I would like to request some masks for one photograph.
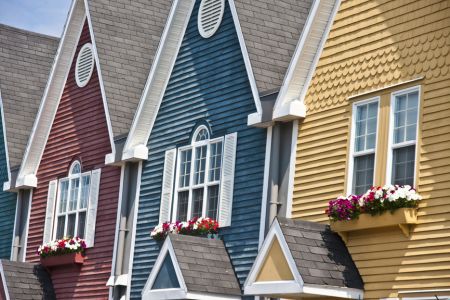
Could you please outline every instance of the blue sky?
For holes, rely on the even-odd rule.
[[[6,24],[11,26],[54,36],[60,36],[71,4],[71,0],[0,0],[0,23]]]

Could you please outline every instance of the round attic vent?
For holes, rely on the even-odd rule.
[[[198,15],[198,28],[200,35],[204,38],[208,38],[212,36],[216,32],[220,25],[224,12],[225,4],[225,0],[202,0],[199,10]]]
[[[76,82],[79,87],[85,87],[89,81],[93,71],[94,67],[94,58],[93,51],[91,43],[86,43],[80,50],[76,61],[75,76]]]

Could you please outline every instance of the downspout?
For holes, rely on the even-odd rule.
[[[265,227],[268,229],[276,217],[278,213],[278,209],[281,204],[278,200],[279,188],[279,173],[280,163],[279,165],[280,157],[280,126],[278,123],[274,123],[272,131],[272,145],[270,167],[270,188],[269,207],[269,211],[268,226]]]
[[[17,200],[16,205],[17,205],[16,210],[16,218],[14,235],[13,240],[13,249],[11,259],[13,261],[17,261],[20,245],[20,225],[22,221],[21,219],[22,215],[21,213],[22,211],[23,192],[20,190],[17,196]]]
[[[118,276],[122,274],[123,262],[125,239],[126,232],[127,230],[126,226],[127,220],[128,198],[124,198],[129,195],[129,188],[130,186],[128,181],[126,184],[123,184],[122,199],[127,201],[122,201],[121,206],[121,213],[119,221],[119,228],[118,239],[117,252],[116,257],[117,257],[115,269],[115,276]],[[129,179],[129,164],[125,163],[124,177],[122,180]]]

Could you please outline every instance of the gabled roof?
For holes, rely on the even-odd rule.
[[[240,299],[241,291],[236,277],[233,270],[230,259],[224,245],[223,241],[216,239],[211,239],[182,235],[169,234],[164,243],[146,284],[143,291],[143,295],[142,299],[197,299],[201,296],[206,299]],[[153,286],[163,263],[167,255],[170,255],[179,284],[179,288],[167,288],[166,291],[160,287],[153,289]]]
[[[9,167],[19,167],[28,139],[50,71],[51,66],[55,55],[59,39],[57,38],[15,28],[0,24],[0,96],[2,103],[2,107],[6,134],[7,152],[9,160]]]
[[[114,137],[128,133],[139,101],[143,91],[169,12],[171,5],[171,0],[87,0],[92,28],[101,69],[101,73]]]
[[[248,295],[259,295],[280,296],[284,298],[316,295],[356,299],[362,298],[364,285],[360,275],[344,243],[338,234],[334,233],[327,225],[312,222],[279,218],[274,221],[260,250],[244,286],[244,293]],[[265,274],[262,281],[260,275],[263,270],[268,258],[273,260],[272,251],[274,243],[278,243],[282,251],[282,258],[290,269],[287,276],[285,272],[283,277],[279,277],[277,281],[270,278],[272,274]],[[279,270],[280,274],[287,270]]]
[[[34,299],[51,300],[56,298],[53,288],[53,285],[50,276],[42,266],[24,262],[14,262],[6,260],[0,260],[0,272],[2,288],[1,288],[5,294],[5,298],[8,300],[30,300]]]
[[[260,94],[269,91],[278,90],[281,86],[301,33],[303,29],[313,1],[309,0],[234,0],[240,24],[251,63],[258,90]]]

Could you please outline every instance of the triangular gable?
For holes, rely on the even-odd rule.
[[[287,281],[294,280],[294,277],[289,267],[289,264],[284,255],[283,251],[277,238],[272,240],[272,244],[269,249],[266,257],[262,264],[258,274],[257,274],[255,282],[276,281]]]
[[[278,121],[289,121],[297,119],[304,118],[306,114],[306,108],[304,104],[304,100],[311,80],[314,73],[320,56],[335,16],[340,5],[340,0],[315,0],[311,9],[306,23],[289,67],[282,86],[275,103],[273,115],[273,120]]]
[[[86,0],[75,0],[72,4],[64,30],[50,74],[38,112],[37,116],[35,120],[16,182],[16,188],[25,187],[36,187],[37,183],[36,173],[57,111],[62,94],[64,90],[69,72],[83,27],[86,20],[88,21],[97,71],[99,78],[106,120],[107,122],[111,147],[114,154],[115,150],[112,133],[101,75],[100,67],[91,23],[89,17]]]
[[[142,292],[142,300],[167,299],[185,299],[187,296],[187,288],[175,254],[173,246],[169,238],[167,238],[162,247]],[[170,282],[163,282],[162,277],[166,277],[166,280],[170,278]]]
[[[146,160],[148,157],[148,150],[146,146],[168,83],[181,45],[195,4],[195,0],[175,0],[170,12],[169,17],[162,35],[160,44],[138,107],[129,135],[124,147],[122,160]],[[227,0],[231,11],[245,65],[251,88],[257,112],[248,116],[248,124],[254,124],[261,122],[262,114],[262,109],[252,69],[238,20],[235,6],[233,0]]]

